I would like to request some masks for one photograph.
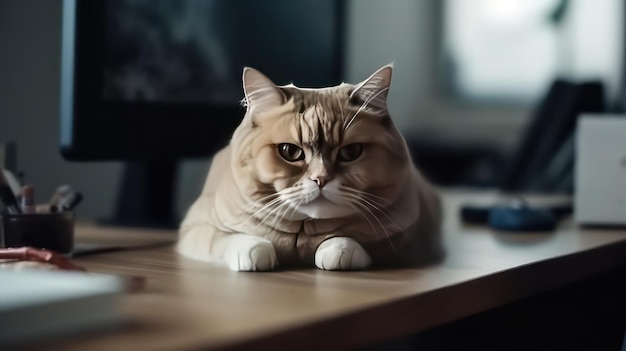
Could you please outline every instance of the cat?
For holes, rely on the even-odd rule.
[[[191,206],[181,224],[177,249],[180,254],[198,260],[224,262],[234,271],[268,271],[280,266],[314,266],[326,270],[356,270],[375,266],[424,264],[441,258],[443,254],[440,231],[442,213],[437,192],[414,166],[404,139],[391,120],[387,107],[387,99],[393,68],[392,64],[381,68],[360,84],[355,85],[343,83],[337,86],[317,89],[297,87],[293,85],[278,86],[259,71],[248,67],[243,70],[244,105],[247,112],[228,145],[214,156],[205,185],[200,196]]]

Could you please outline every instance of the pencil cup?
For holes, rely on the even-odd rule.
[[[35,248],[45,249],[68,255],[72,253],[74,238],[74,211],[65,211],[56,213],[26,214],[11,214],[7,212],[2,212],[2,224],[0,234],[0,242],[3,247],[22,247],[27,246]]]

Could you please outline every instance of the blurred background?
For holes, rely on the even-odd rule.
[[[410,146],[417,164],[433,182],[442,186],[544,192],[571,192],[572,136],[576,116],[582,112],[622,113],[624,106],[624,56],[625,11],[623,0],[346,0],[345,5],[345,26],[343,74],[346,82],[359,82],[387,63],[395,62],[395,69],[389,100],[391,114]],[[86,199],[77,212],[81,218],[105,218],[113,212],[120,185],[124,163],[119,161],[77,163],[65,161],[59,153],[59,129],[62,8],[62,0],[1,0],[0,8],[0,142],[14,141],[17,145],[17,168],[24,172],[27,182],[35,184],[43,200],[61,184],[70,184],[84,193]],[[181,160],[176,182],[175,210],[181,216],[198,195],[208,171],[210,156]]]

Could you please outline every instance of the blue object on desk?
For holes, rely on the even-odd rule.
[[[551,231],[555,229],[560,219],[572,213],[573,209],[572,205],[568,203],[557,205],[539,206],[529,205],[522,196],[514,199],[507,204],[492,206],[487,206],[465,205],[461,207],[460,215],[464,223],[475,224],[488,225],[495,229],[503,231],[518,231],[522,232],[545,231]]]
[[[488,221],[489,225],[495,229],[505,231],[551,231],[555,229],[557,224],[557,219],[553,212],[549,209],[536,207],[530,207],[524,205],[520,206],[502,206],[492,208],[489,212]]]

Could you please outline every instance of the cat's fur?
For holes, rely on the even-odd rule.
[[[329,270],[360,269],[375,265],[424,263],[439,258],[442,253],[439,236],[441,213],[438,195],[413,165],[404,139],[394,126],[387,110],[387,96],[393,67],[385,66],[358,85],[345,84],[323,89],[303,89],[291,85],[278,87],[257,70],[244,68],[243,79],[247,112],[228,146],[215,155],[203,192],[188,212],[181,226],[177,251],[186,256],[205,261],[225,261],[231,269],[243,271],[270,270],[278,266],[307,265]]]

